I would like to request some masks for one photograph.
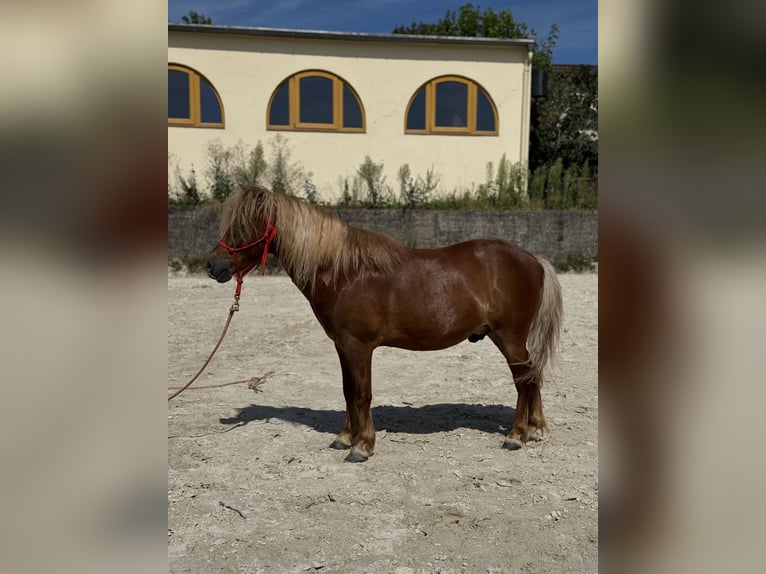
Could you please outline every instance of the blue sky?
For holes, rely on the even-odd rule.
[[[180,22],[182,16],[193,10],[211,17],[214,24],[239,26],[376,33],[390,33],[396,26],[420,21],[435,22],[444,16],[446,10],[455,10],[469,1],[393,0],[168,0],[168,18],[170,22]],[[543,38],[547,36],[552,23],[559,25],[559,37],[554,54],[554,63],[569,64],[597,64],[597,0],[517,0],[512,2],[471,2],[483,9],[491,7],[495,10],[510,9],[517,21],[525,22]]]

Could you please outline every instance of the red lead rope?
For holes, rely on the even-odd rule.
[[[262,274],[265,274],[265,270],[269,247],[276,234],[276,228],[269,222],[263,236],[259,239],[247,245],[240,247],[232,247],[220,240],[218,244],[229,252],[233,259],[237,275],[237,284],[235,292],[235,302],[230,308],[228,317],[223,330],[214,348],[206,361],[196,374],[182,387],[168,397],[168,402],[180,394],[190,386],[203,372],[213,357],[222,342],[231,322],[234,313],[239,310],[239,300],[244,276],[258,265],[254,263],[241,270],[237,261],[236,253],[252,247],[264,241],[265,243],[261,260],[262,268]],[[261,378],[264,379],[272,373],[269,373]]]
[[[257,240],[244,246],[238,247],[233,247],[227,244],[223,241],[218,241],[218,244],[229,252],[232,257],[237,275],[237,284],[235,294],[235,300],[238,302],[240,295],[244,276],[257,266],[257,262],[252,264],[241,270],[237,258],[237,252],[243,251],[265,241],[261,260],[262,270],[262,275],[265,275],[267,256],[268,258],[269,247],[276,234],[276,228],[269,222],[263,236]]]

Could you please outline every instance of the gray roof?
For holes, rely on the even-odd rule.
[[[350,41],[360,41],[402,43],[446,44],[459,45],[494,46],[513,46],[526,47],[529,51],[533,50],[535,40],[531,38],[518,38],[514,39],[494,38],[442,36],[424,36],[420,35],[364,33],[284,29],[192,24],[178,24],[168,23],[168,32],[225,34],[264,37]]]

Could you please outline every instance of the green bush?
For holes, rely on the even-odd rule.
[[[192,164],[190,173],[187,177],[180,172],[180,167],[176,166],[175,171],[176,179],[180,188],[180,193],[173,190],[169,189],[169,203],[177,205],[198,205],[202,203],[202,199],[200,195],[196,178],[196,173]]]
[[[597,194],[597,179],[591,177],[589,164],[586,160],[582,165],[571,165],[565,169],[561,157],[550,165],[543,165],[537,168],[531,175],[529,190],[529,206],[538,209],[597,209],[598,205]]]
[[[570,271],[577,272],[583,272],[592,271],[594,267],[595,258],[582,254],[569,254],[565,260],[561,261],[554,261],[553,264],[557,272],[566,272]]]
[[[265,185],[268,171],[268,164],[262,143],[259,140],[253,149],[248,151],[242,142],[235,146],[233,156],[233,179],[237,185]]]
[[[364,160],[357,170],[355,179],[355,183],[360,182],[363,190],[364,204],[369,207],[381,207],[387,204],[391,203],[391,193],[389,188],[386,183],[386,178],[383,174],[384,163],[376,164],[369,156],[365,156]]]
[[[403,164],[398,171],[398,177],[400,189],[399,203],[403,208],[414,209],[420,207],[427,207],[431,199],[431,194],[437,189],[439,182],[439,176],[435,174],[433,166],[427,171],[425,177],[419,175],[413,178],[408,164]]]
[[[208,165],[206,171],[206,175],[209,185],[210,193],[213,199],[217,201],[224,201],[233,190],[235,185],[234,177],[233,158],[233,150],[225,148],[219,141],[215,141],[208,144],[207,149]]]
[[[272,149],[271,162],[268,167],[268,179],[271,191],[291,195],[299,195],[299,192],[305,189],[304,183],[310,179],[312,173],[307,173],[299,164],[290,162],[292,152],[288,144],[287,138],[281,134],[277,134],[271,141]]]
[[[397,205],[392,189],[386,182],[386,178],[383,173],[384,163],[375,163],[369,156],[365,156],[364,161],[359,165],[350,181],[348,177],[340,177],[338,181],[341,189],[341,197],[337,203],[338,207],[369,207],[373,208],[392,207]]]
[[[503,210],[516,209],[598,209],[597,177],[592,177],[589,163],[565,166],[562,157],[550,164],[540,166],[531,173],[525,164],[511,162],[504,153],[496,165],[487,161],[485,181],[468,189],[456,189],[449,193],[439,192],[440,178],[433,166],[423,175],[413,175],[409,164],[401,165],[397,174],[399,191],[396,195],[386,180],[383,162],[377,163],[367,155],[351,176],[339,177],[340,199],[335,203],[339,207],[370,207],[374,208]],[[301,196],[314,203],[323,203],[319,191],[311,180],[311,174],[292,161],[287,138],[278,133],[270,141],[270,160],[266,160],[266,151],[260,140],[252,150],[241,141],[235,146],[227,149],[218,141],[208,144],[206,174],[208,194],[203,194],[199,188],[193,166],[189,175],[184,176],[176,164],[175,173],[176,186],[168,185],[169,203],[197,205],[203,202],[206,195],[217,202],[224,201],[237,185],[264,185],[275,192]]]

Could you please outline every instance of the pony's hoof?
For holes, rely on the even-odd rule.
[[[504,449],[512,450],[517,450],[521,449],[523,445],[521,441],[517,439],[512,439],[506,438],[503,444]]]
[[[527,441],[542,441],[546,439],[546,434],[544,428],[536,428],[530,432],[527,437]]]
[[[345,462],[355,463],[359,463],[364,462],[368,460],[369,456],[362,453],[358,451],[352,451],[344,458]]]
[[[339,450],[345,450],[350,448],[352,446],[349,444],[347,444],[337,439],[335,439],[329,446],[334,449]]]

